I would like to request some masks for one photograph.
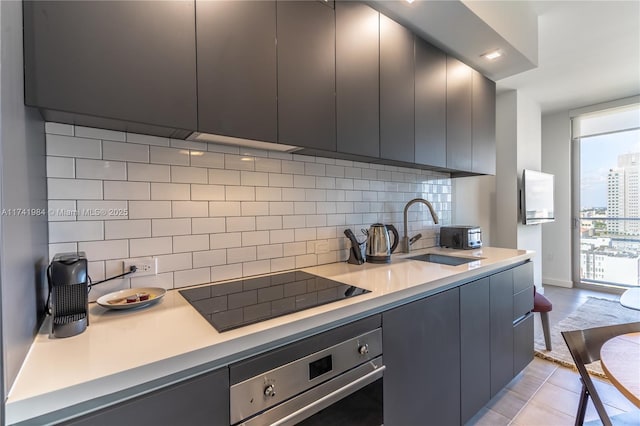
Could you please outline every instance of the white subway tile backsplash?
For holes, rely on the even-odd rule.
[[[145,145],[134,144],[104,140],[102,143],[102,154],[104,160],[116,160],[123,161],[149,163],[149,146]]]
[[[269,202],[262,202],[242,201],[241,204],[241,212],[242,216],[250,216],[269,215]]]
[[[255,187],[231,186],[226,186],[225,189],[226,201],[255,201]]]
[[[191,252],[198,251],[209,250],[209,235],[204,234],[200,235],[173,236],[173,252],[176,253]]]
[[[103,139],[115,141],[120,141],[124,142],[126,138],[125,132],[110,130],[94,128],[78,126],[75,126],[75,137],[82,137],[94,139]]]
[[[182,218],[178,219],[152,219],[152,236],[155,237],[179,235],[187,235],[191,234],[191,218]]]
[[[67,199],[71,200],[84,199],[103,199],[103,186],[101,181],[93,180],[70,179],[50,178],[47,181],[47,190],[49,199]]]
[[[193,252],[193,268],[199,268],[208,266],[212,266],[225,265],[227,262],[226,253],[226,249],[221,249],[217,250],[211,250],[205,251]]]
[[[76,250],[86,246],[92,253],[92,269],[96,275],[113,275],[122,269],[121,259],[129,257],[158,256],[160,275],[118,280],[102,289],[158,283],[164,289],[347,260],[349,243],[342,231],[348,227],[356,231],[376,222],[402,224],[402,210],[407,200],[420,196],[431,200],[444,225],[451,221],[451,182],[447,174],[407,168],[203,143],[51,123],[46,123],[50,250]],[[425,235],[416,247],[435,246],[437,228],[425,216],[426,210],[416,207],[408,215],[411,232]],[[329,252],[316,255],[318,241],[328,243]]]
[[[203,168],[191,167],[175,166],[171,166],[171,182],[176,183],[191,183],[208,184],[208,178],[207,169]]]
[[[149,238],[133,239],[129,240],[130,256],[135,257],[151,256],[163,254],[168,254],[172,253],[172,237],[160,237],[158,238]],[[159,272],[167,272],[165,271],[160,271],[160,264],[158,267]]]
[[[173,288],[173,275],[172,271],[167,273],[138,277],[132,277],[130,280],[131,289],[132,288],[157,287],[166,289],[168,290]]]
[[[174,254],[161,256],[158,256],[158,273],[170,272],[172,271],[187,270],[192,268],[192,253],[182,253],[178,254]]]
[[[255,261],[257,257],[256,252],[257,252],[256,247],[244,247],[242,248],[231,248],[227,249],[227,263],[240,263],[244,262]]]
[[[237,170],[208,169],[208,183],[218,185],[240,185],[241,179],[241,172]]]
[[[234,248],[242,246],[241,232],[230,233],[229,232],[225,233],[218,233],[209,235],[210,243],[210,248],[213,249]]]
[[[255,229],[255,217],[228,217],[226,220],[226,232],[231,232],[254,231]]]
[[[108,220],[104,222],[105,230],[105,239],[107,240],[131,238],[140,238],[151,237],[151,220],[118,220],[114,221]]]
[[[190,185],[186,184],[162,183],[151,183],[151,200],[190,200]]]
[[[80,158],[89,158],[98,159],[102,158],[101,145],[101,141],[92,139],[52,134],[48,134],[46,137],[46,154],[49,156],[58,156]]]
[[[85,242],[80,242],[78,245],[78,250],[86,252],[87,259],[92,261],[128,258],[128,240],[124,239],[122,240],[99,241]]]
[[[209,217],[209,203],[205,201],[172,201],[172,215],[174,218],[183,217]]]
[[[172,148],[154,146],[150,146],[150,162],[157,164],[182,165],[189,166],[190,156],[189,150]]]
[[[77,220],[77,216],[76,201],[72,200],[48,200],[48,222],[63,221],[73,221]]]
[[[174,287],[177,288],[210,282],[210,268],[200,268],[174,272]]]
[[[56,157],[48,156],[46,164],[46,176],[49,178],[75,178],[75,159],[67,157]]]
[[[201,234],[220,233],[225,232],[225,218],[192,218],[192,234]],[[228,220],[232,218],[226,219]]]
[[[69,136],[74,136],[74,126],[68,124],[49,122],[45,122],[45,134],[53,134]]]
[[[225,187],[220,185],[205,185],[191,184],[191,200],[225,200]]]
[[[147,182],[131,182],[109,181],[103,181],[104,191],[104,200],[150,200],[150,184]]]
[[[49,243],[73,242],[101,240],[104,238],[103,225],[103,221],[72,221],[68,222],[49,222]]]
[[[56,254],[62,253],[77,252],[77,245],[76,241],[71,243],[57,243],[49,244],[49,261],[51,261]]]
[[[126,180],[127,173],[126,170],[126,163],[122,162],[81,159],[76,159],[76,178],[108,180]]]
[[[129,201],[129,219],[170,218],[171,216],[171,201]]]
[[[210,201],[209,204],[209,216],[215,217],[216,216],[241,216],[241,203],[236,201]]]
[[[131,181],[156,182],[171,182],[171,177],[170,166],[164,165],[147,164],[137,163],[128,163],[128,180]]]

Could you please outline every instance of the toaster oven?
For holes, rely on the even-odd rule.
[[[457,249],[476,249],[482,247],[482,236],[480,227],[476,226],[444,226],[440,228],[440,246]]]

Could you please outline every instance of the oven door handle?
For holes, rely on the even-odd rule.
[[[368,385],[381,378],[386,367],[384,365],[371,372],[328,394],[318,399],[313,402],[273,423],[271,426],[279,426],[292,425],[300,421],[305,419],[356,391]],[[313,393],[313,390],[308,391]]]

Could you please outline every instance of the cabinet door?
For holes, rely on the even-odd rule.
[[[465,423],[479,411],[491,399],[491,374],[490,367],[491,363],[490,324],[490,279],[489,277],[460,286],[461,374],[461,424]]]
[[[452,57],[447,57],[447,116],[446,120],[447,142],[447,168],[463,171],[471,171],[472,163],[472,69],[463,63]]]
[[[285,144],[331,151],[336,151],[335,66],[335,18],[334,9],[316,1],[278,1],[277,6],[278,125],[278,141]]]
[[[189,380],[139,397],[64,423],[62,425],[85,426],[105,426],[120,425],[124,426],[155,425],[229,425],[229,376],[227,367]]]
[[[206,1],[198,0],[196,4],[196,17],[198,96],[198,131],[255,140],[277,142],[276,16],[276,1]]]
[[[393,425],[415,425],[427,423],[437,425],[460,425],[460,337],[459,290],[456,288],[451,290],[417,301],[383,313],[383,358],[387,369],[384,376],[384,424]]]
[[[472,73],[473,100],[472,115],[473,124],[472,135],[472,171],[485,174],[495,174],[496,166],[496,138],[495,129],[496,112],[495,105],[496,100],[495,87],[495,83],[474,70]]]
[[[491,332],[491,395],[492,397],[506,385],[513,377],[513,350],[514,346],[513,325],[513,274],[512,269],[495,274],[490,277],[490,310]]]
[[[196,59],[194,2],[185,1],[142,2],[134,1],[112,2],[93,2],[43,1],[24,3],[25,87],[25,103],[41,108],[180,129],[196,129],[197,120],[196,103]]]
[[[354,2],[337,2],[336,7],[336,95],[337,121],[337,152],[376,157],[380,156],[379,128],[379,12],[362,3]]]
[[[411,162],[415,161],[414,144],[414,116],[415,112],[414,97],[414,37],[411,31],[380,13],[380,156],[385,159]]]
[[[532,360],[534,356],[534,350],[533,346],[534,332],[533,314],[528,314],[526,317],[514,325],[514,370],[513,375],[515,376],[527,366]]]
[[[441,167],[446,167],[446,57],[445,53],[416,36],[415,41],[415,163]]]

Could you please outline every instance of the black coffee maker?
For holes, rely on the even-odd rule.
[[[83,332],[89,324],[88,305],[89,280],[88,275],[88,266],[85,252],[72,252],[70,253],[60,253],[55,255],[48,269],[48,277],[50,294],[49,298],[50,302],[49,306],[52,317],[52,336],[61,338],[73,336]]]

